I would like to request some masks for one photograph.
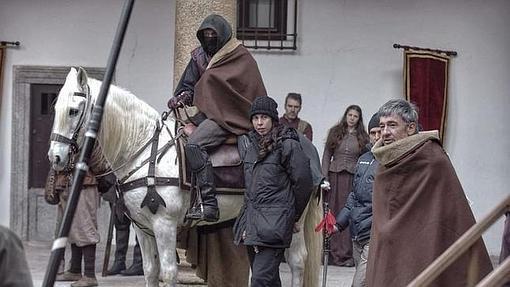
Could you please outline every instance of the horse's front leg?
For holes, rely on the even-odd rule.
[[[140,246],[142,253],[144,275],[146,282],[146,287],[159,287],[159,278],[158,278],[160,270],[158,251],[155,237],[145,233],[135,224],[133,224],[134,229],[136,233]]]
[[[166,216],[162,216],[154,219],[154,232],[157,242],[160,264],[160,278],[163,282],[165,287],[172,287],[176,285],[177,279],[177,272],[176,251],[177,219],[173,219]]]
[[[291,271],[291,287],[303,287],[303,278],[307,253],[304,237],[303,227],[301,225],[300,232],[294,233],[290,247],[285,251],[285,257]]]

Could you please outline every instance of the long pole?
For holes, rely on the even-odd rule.
[[[78,201],[84,177],[89,169],[88,164],[96,139],[97,134],[101,123],[104,105],[106,100],[110,85],[116,65],[134,3],[134,0],[127,0],[124,5],[119,23],[109,57],[104,78],[90,119],[88,123],[83,145],[78,162],[74,171],[73,180],[69,197],[57,238],[54,240],[50,258],[46,271],[42,287],[50,287],[54,286],[55,279],[60,261],[64,253],[68,235]]]
[[[326,287],[327,285],[327,275],[328,263],[330,247],[330,240],[329,236],[330,236],[327,231],[326,224],[323,228],[323,270],[322,287]],[[323,216],[324,220],[326,218],[328,213],[329,213],[329,205],[327,201],[326,194],[326,190],[322,189],[323,195]]]

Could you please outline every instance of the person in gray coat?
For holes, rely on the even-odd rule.
[[[238,143],[241,156],[244,166],[246,189],[244,204],[234,226],[234,240],[236,244],[243,243],[247,248],[252,273],[251,282],[252,287],[268,286],[275,287],[281,286],[279,271],[279,265],[283,258],[285,248],[290,247],[294,225],[298,221],[306,206],[310,197],[313,185],[309,159],[304,152],[299,141],[299,136],[296,130],[279,124],[277,109],[277,103],[270,97],[257,97],[251,107],[250,118],[254,128],[249,134],[239,138]]]
[[[9,229],[3,226],[0,226],[0,286],[11,287],[32,287],[33,285],[31,274],[27,262],[22,242],[16,234]]]

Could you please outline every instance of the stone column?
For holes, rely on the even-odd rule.
[[[236,0],[176,0],[176,10],[174,61],[174,73],[173,88],[174,90],[189,60],[191,51],[200,44],[196,36],[196,32],[203,20],[209,15],[214,13],[222,16],[231,24],[235,36],[236,24]]]

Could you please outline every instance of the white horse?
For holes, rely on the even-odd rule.
[[[163,121],[157,111],[129,92],[111,84],[104,110],[102,123],[89,165],[95,171],[105,170],[110,166],[119,180],[126,177],[128,182],[148,176],[148,164],[144,164],[151,154],[151,145],[146,143],[153,137],[158,126],[163,127],[160,132],[158,150],[169,142],[171,148],[157,156],[162,156],[155,168],[155,177],[178,178],[179,172],[176,163],[177,153],[175,144],[171,146],[176,136],[171,134],[175,121],[170,118]],[[178,186],[157,186],[157,191],[167,206],[160,205],[154,215],[147,207],[140,208],[142,202],[147,193],[147,186],[138,187],[123,193],[125,204],[134,222],[134,229],[141,245],[146,286],[159,286],[159,280],[163,281],[165,286],[175,286],[177,280],[176,243],[177,227],[182,224],[190,199],[190,193],[180,191]],[[86,124],[91,115],[92,108],[99,93],[101,82],[88,77],[82,68],[71,68],[55,105],[55,117],[48,156],[54,170],[62,170],[68,166],[73,148],[82,143]],[[293,287],[317,286],[320,261],[320,237],[313,233],[313,228],[320,218],[319,205],[315,199],[310,201],[306,214],[300,221],[302,227],[300,232],[294,234],[291,246],[286,252],[286,258],[291,270]],[[243,200],[243,196],[217,195],[221,216],[220,221],[228,220],[237,217]]]

